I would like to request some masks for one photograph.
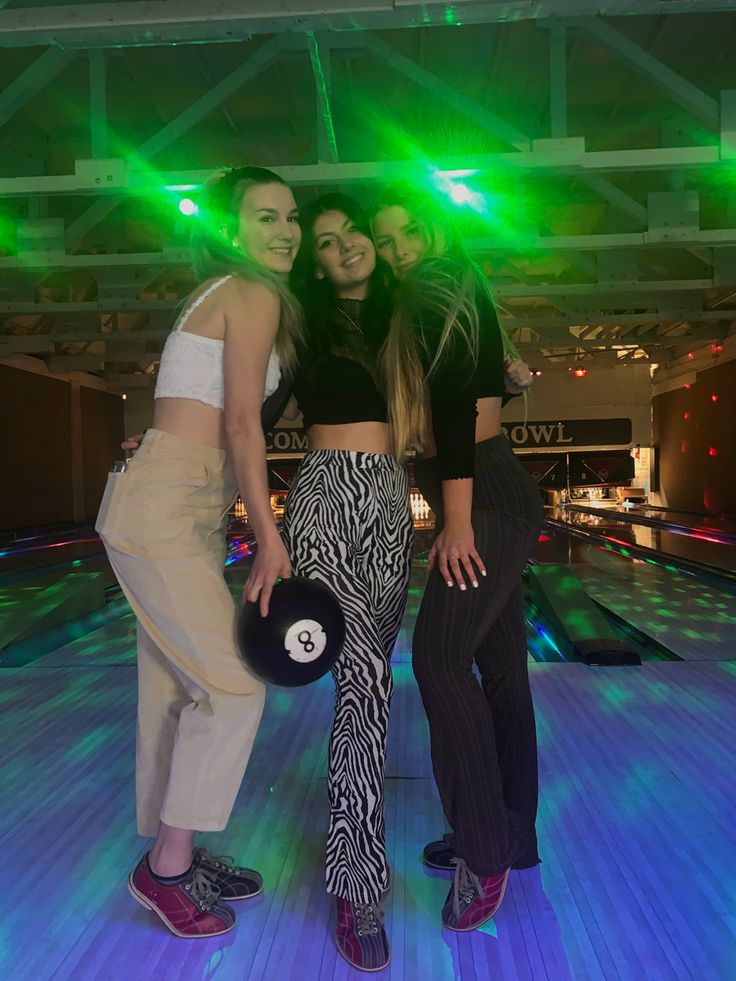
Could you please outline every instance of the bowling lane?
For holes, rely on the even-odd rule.
[[[51,532],[0,542],[0,581],[6,582],[15,577],[25,577],[30,574],[42,574],[54,569],[84,565],[86,570],[107,567],[104,549],[92,525]]]
[[[629,524],[603,508],[593,514],[569,508],[555,508],[548,515],[548,522],[552,527],[591,537],[604,538],[614,547],[632,546],[654,560],[681,566],[682,571],[707,574],[721,579],[724,586],[730,583],[736,585],[736,544],[729,544],[673,532],[663,527]]]
[[[599,543],[583,540],[560,529],[546,529],[533,554],[533,561],[544,564],[566,566],[579,580],[592,599],[683,660],[730,660],[734,657],[736,630],[736,604],[729,588],[719,588],[715,582],[705,582],[679,572],[672,566],[618,554]]]
[[[687,524],[692,522],[694,527],[700,526],[707,529],[720,530],[728,534],[736,536],[736,517],[729,515],[713,514],[683,509],[671,508],[649,504],[647,505],[634,505],[635,510],[641,510],[649,513],[654,517],[658,516],[667,522],[675,521]]]
[[[583,505],[569,502],[560,509],[569,512],[601,516],[627,524],[648,526],[688,536],[695,539],[724,544],[736,545],[736,524],[727,520],[711,519],[707,516],[687,515],[665,509],[655,509],[633,505]]]
[[[437,927],[449,880],[422,867],[418,857],[423,844],[446,829],[431,769],[427,725],[411,670],[409,644],[427,566],[416,562],[407,611],[394,659],[395,692],[392,704],[386,774],[386,833],[394,885],[386,900],[386,924],[392,946],[390,981],[482,981],[501,977],[527,981],[568,981],[598,978],[730,978],[735,928],[722,911],[730,907],[736,860],[731,844],[736,752],[730,735],[736,702],[736,677],[727,664],[650,663],[635,669],[594,670],[574,663],[529,665],[539,737],[541,799],[538,826],[543,866],[511,875],[506,900],[491,924],[474,934],[448,934]],[[0,784],[5,789],[0,828],[6,858],[0,976],[20,981],[157,981],[162,977],[252,981],[294,978],[345,981],[354,976],[334,950],[334,908],[324,889],[325,777],[334,688],[329,677],[305,689],[271,689],[248,770],[227,832],[204,836],[207,846],[260,868],[266,881],[263,895],[237,908],[238,926],[222,939],[182,942],[131,899],[124,884],[131,866],[146,847],[134,828],[135,624],[122,600],[117,619],[77,637],[32,664],[0,672]],[[233,591],[241,589],[245,562],[232,569]]]

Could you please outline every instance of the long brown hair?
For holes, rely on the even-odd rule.
[[[198,216],[194,223],[191,236],[192,268],[200,281],[229,274],[264,285],[276,295],[280,302],[280,320],[274,347],[285,371],[293,370],[297,360],[296,349],[303,332],[303,317],[300,305],[289,287],[286,279],[260,264],[232,243],[238,231],[240,210],[245,193],[253,186],[260,184],[287,184],[279,175],[265,168],[247,166],[227,170],[217,174],[205,184],[198,198]]]
[[[404,460],[411,451],[422,452],[430,431],[430,415],[427,383],[444,359],[467,350],[472,363],[477,364],[480,342],[480,306],[487,304],[494,305],[488,278],[469,255],[450,215],[437,200],[406,185],[397,185],[383,191],[370,210],[371,220],[383,209],[398,206],[404,208],[418,225],[425,244],[425,256],[411,268],[399,285],[389,333],[381,354],[381,365],[386,384],[393,449],[398,460]],[[423,338],[422,323],[428,317],[443,324],[436,350],[430,353]],[[516,350],[504,331],[500,327],[505,354],[518,357]]]

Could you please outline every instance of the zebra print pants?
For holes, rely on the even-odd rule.
[[[296,574],[326,582],[340,600],[346,618],[346,638],[343,651],[332,672],[336,690],[336,707],[330,743],[328,784],[330,815],[326,857],[327,891],[356,903],[378,903],[389,881],[385,849],[383,784],[389,708],[393,685],[389,660],[398,633],[407,597],[413,535],[406,472],[389,455],[337,450],[319,450],[306,454],[287,498],[284,516],[284,534]]]

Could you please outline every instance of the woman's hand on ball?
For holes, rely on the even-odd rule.
[[[292,574],[291,564],[288,553],[280,537],[276,535],[265,542],[259,543],[251,570],[244,588],[244,600],[248,602],[259,603],[260,614],[264,617],[268,614],[270,598],[275,584],[280,579],[290,578]]]

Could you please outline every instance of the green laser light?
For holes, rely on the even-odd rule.
[[[452,186],[449,190],[449,194],[454,203],[460,205],[465,204],[469,204],[473,202],[473,194],[469,188],[463,182]]]
[[[178,204],[178,208],[181,214],[188,217],[192,217],[198,215],[198,206],[191,198],[182,198]]]
[[[449,197],[453,204],[462,207],[468,207],[481,213],[485,210],[485,203],[483,195],[473,189],[467,184],[457,178],[464,176],[471,176],[474,171],[444,171],[436,170],[432,175],[432,180],[437,190]]]

